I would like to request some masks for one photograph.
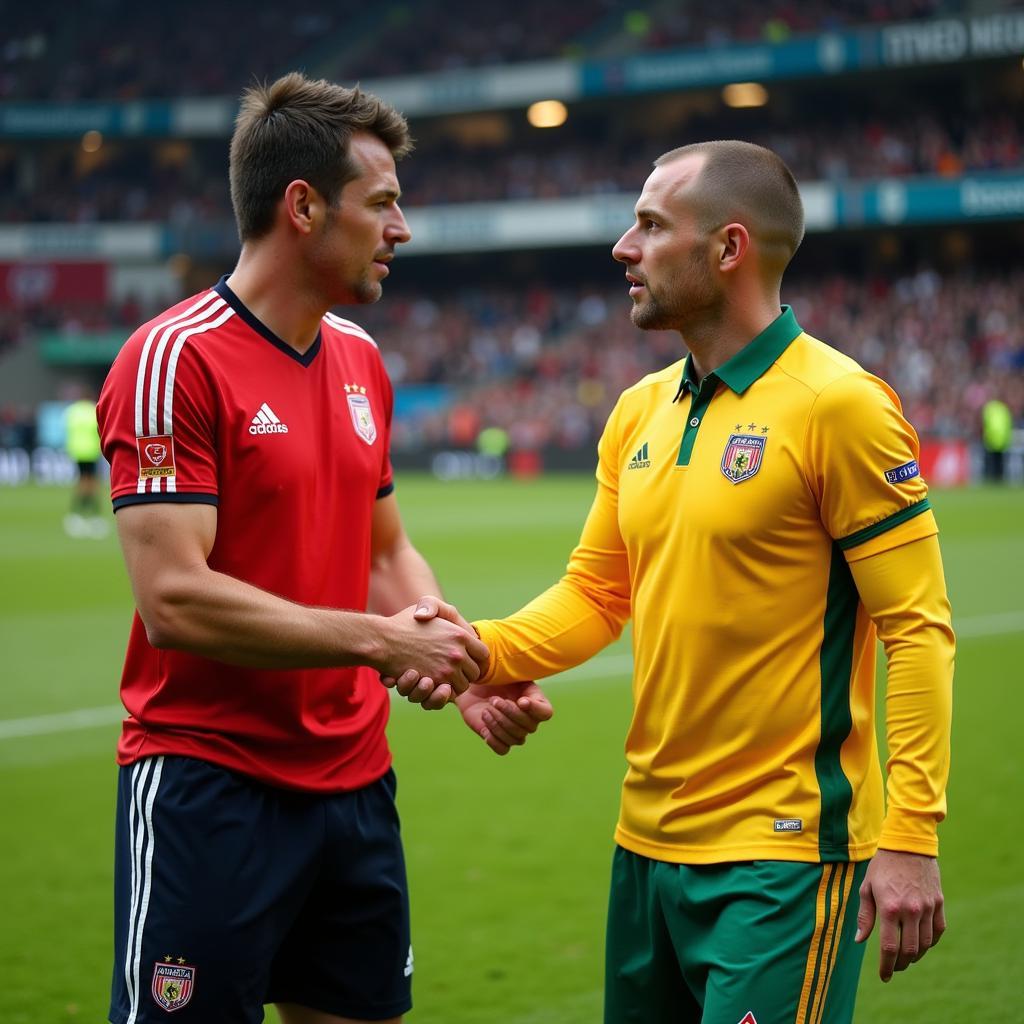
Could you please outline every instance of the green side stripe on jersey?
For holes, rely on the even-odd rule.
[[[842,769],[840,758],[841,747],[852,729],[850,690],[853,661],[854,636],[859,598],[851,573],[838,545],[834,542],[824,617],[824,632],[820,657],[821,697],[821,721],[819,745],[815,753],[815,769],[821,798],[821,814],[819,830],[819,854],[823,862],[846,861],[849,857],[848,816],[852,801],[852,788]]]
[[[838,541],[842,550],[846,550],[864,543],[913,518],[931,508],[929,499],[926,498],[901,510],[881,521],[856,532]]]

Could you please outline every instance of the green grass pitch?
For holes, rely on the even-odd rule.
[[[499,760],[464,728],[454,711],[430,714],[396,704],[391,729],[411,880],[416,961],[414,1024],[596,1024],[600,1019],[604,908],[629,703],[628,648],[622,643],[581,669],[549,682],[557,717],[525,748]],[[104,1021],[111,965],[110,910],[117,684],[132,601],[115,541],[67,540],[60,526],[68,495],[58,489],[0,490],[0,887],[4,912],[0,937],[0,1020],[8,1024]],[[950,931],[936,951],[885,987],[876,979],[877,945],[869,947],[859,1001],[857,1024],[962,1024],[1022,1021],[1018,924],[1024,917],[1024,862],[1020,823],[1024,704],[1024,489],[943,492],[933,496],[942,532],[946,569],[960,636],[950,816],[940,835]],[[589,505],[593,483],[585,477],[445,484],[413,476],[398,483],[407,529],[435,567],[448,594],[471,616],[506,614],[558,576]]]

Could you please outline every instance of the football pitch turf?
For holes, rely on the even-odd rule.
[[[416,1005],[409,1024],[597,1024],[600,1020],[604,911],[629,705],[628,643],[620,642],[587,665],[548,682],[556,717],[524,748],[500,760],[466,729],[453,709],[430,714],[396,702],[391,727],[412,893]],[[132,603],[116,540],[70,540],[60,530],[68,494],[58,489],[0,489],[0,939],[0,1021],[11,1024],[105,1021],[111,963],[110,908],[118,680]],[[1024,917],[1024,845],[1021,833],[1024,691],[1024,490],[958,490],[933,494],[959,639],[950,812],[940,834],[950,930],[938,948],[887,986],[877,979],[877,941],[868,946],[856,1024],[980,1024],[1024,1022],[1019,924]],[[559,576],[589,505],[593,486],[588,476],[443,484],[416,476],[400,479],[398,493],[408,531],[436,569],[447,594],[471,617],[507,614]]]

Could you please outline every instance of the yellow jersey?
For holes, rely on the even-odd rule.
[[[541,677],[579,663],[612,640],[633,617],[634,712],[626,743],[628,765],[615,841],[642,856],[682,863],[772,859],[819,862],[870,858],[882,837],[883,791],[875,734],[875,628],[864,603],[884,625],[890,662],[889,807],[884,846],[935,854],[937,823],[945,811],[953,639],[927,490],[917,465],[918,441],[892,389],[837,351],[804,333],[788,307],[741,352],[699,382],[694,377],[691,357],[645,378],[620,396],[599,444],[598,493],[564,579],[512,617],[474,623],[492,653],[484,683]]]

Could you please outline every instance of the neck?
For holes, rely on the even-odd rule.
[[[227,280],[227,284],[255,317],[300,354],[305,354],[315,341],[320,328],[320,322],[329,307],[310,289],[304,285],[296,271],[297,261],[271,246],[245,243],[237,265]]]
[[[717,308],[704,311],[679,329],[683,339],[693,358],[693,367],[698,380],[703,379],[738,353],[780,315],[781,307],[779,297],[776,293],[753,302],[741,304],[728,302]]]

